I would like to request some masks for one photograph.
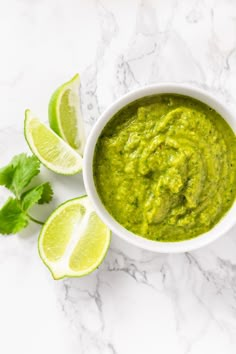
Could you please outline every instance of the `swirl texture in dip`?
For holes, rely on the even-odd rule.
[[[105,127],[97,142],[94,158],[94,177],[97,190],[104,205],[113,217],[126,228],[134,233],[149,239],[161,241],[179,241],[192,238],[211,229],[218,222],[231,206],[235,199],[236,191],[236,138],[232,130],[223,118],[215,111],[203,103],[189,97],[171,94],[164,94],[139,99],[120,110]]]

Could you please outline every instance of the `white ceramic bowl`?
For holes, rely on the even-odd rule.
[[[235,132],[236,132],[236,118],[230,112],[225,105],[221,103],[207,92],[187,85],[177,84],[157,84],[138,89],[127,94],[116,101],[102,114],[94,126],[91,132],[86,145],[84,156],[84,160],[83,173],[85,186],[87,193],[91,200],[97,213],[106,225],[117,235],[128,242],[141,248],[156,252],[167,253],[174,253],[185,252],[199,248],[206,245],[215,240],[227,232],[236,222],[236,202],[224,217],[210,231],[189,240],[174,242],[159,242],[146,239],[127,230],[112,217],[103,205],[96,190],[93,177],[93,160],[96,143],[104,127],[111,118],[123,107],[133,101],[143,97],[156,94],[171,93],[180,94],[192,97],[205,103],[221,114]]]

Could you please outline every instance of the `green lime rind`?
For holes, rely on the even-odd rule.
[[[85,138],[83,122],[81,115],[79,104],[80,99],[79,94],[80,79],[79,74],[76,74],[71,80],[65,83],[58,88],[52,95],[49,104],[48,109],[48,113],[49,123],[52,130],[57,134],[65,141],[74,149],[77,150],[82,156],[85,142]],[[71,107],[71,110],[70,108],[66,109],[65,101],[62,103],[69,91],[74,95],[75,100]],[[60,111],[60,107],[64,107],[64,113]]]
[[[40,161],[45,167],[54,172],[61,175],[74,175],[82,171],[82,159],[80,155],[73,149],[51,129],[41,122],[36,118],[34,118],[31,112],[28,108],[25,112],[24,129],[24,133],[25,139],[28,145],[32,152]],[[43,157],[39,152],[38,148],[35,146],[33,137],[31,133],[30,124],[33,119],[37,121],[57,143],[63,147],[62,152],[64,151],[68,153],[75,159],[76,163],[74,167],[67,168],[63,166],[59,166],[53,165],[53,161],[46,161]],[[46,140],[43,142],[47,144]],[[50,140],[48,144],[50,147]]]
[[[90,268],[85,271],[79,272],[81,271],[75,271],[71,270],[69,273],[66,270],[64,274],[58,274],[53,268],[53,262],[48,260],[44,253],[43,246],[43,238],[47,229],[48,225],[50,225],[55,216],[57,215],[67,207],[72,205],[73,203],[81,205],[86,204],[86,201],[88,201],[88,198],[86,195],[79,197],[67,201],[58,206],[48,218],[45,223],[41,230],[38,240],[38,249],[39,255],[43,262],[49,270],[54,280],[58,280],[66,278],[73,278],[86,276],[96,270],[106,257],[110,245],[111,239],[111,232],[107,227],[106,241],[104,249],[100,256],[94,264]]]
[[[76,74],[71,80],[65,83],[56,89],[54,93],[53,93],[49,102],[48,110],[48,114],[49,122],[51,129],[53,129],[55,133],[56,133],[65,141],[65,137],[60,127],[60,123],[58,120],[59,115],[58,114],[58,108],[57,103],[64,91],[71,83],[76,81],[79,80],[79,74]]]

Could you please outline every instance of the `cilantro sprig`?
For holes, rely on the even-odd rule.
[[[18,232],[28,226],[30,220],[42,225],[43,225],[43,222],[37,220],[29,214],[29,210],[36,204],[41,204],[48,203],[51,201],[53,194],[52,188],[49,182],[43,183],[27,190],[27,188],[34,177],[38,175],[40,171],[40,161],[34,156],[27,156],[24,152],[22,154],[15,156],[8,165],[0,169],[0,185],[4,186],[12,192],[14,196],[9,198],[0,210],[0,233],[5,235],[8,234],[13,234]]]

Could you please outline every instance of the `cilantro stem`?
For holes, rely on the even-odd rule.
[[[31,221],[32,221],[40,225],[44,225],[44,223],[32,217],[31,215],[27,214],[27,215]]]

